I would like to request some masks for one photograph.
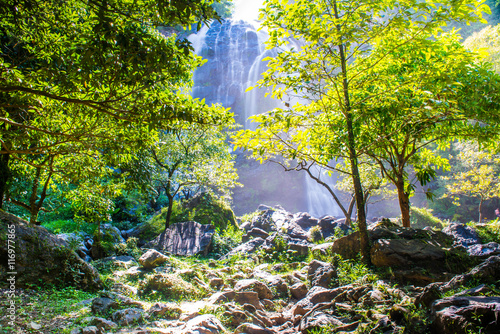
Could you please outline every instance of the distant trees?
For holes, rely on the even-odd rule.
[[[183,127],[174,131],[161,131],[158,142],[152,147],[150,160],[151,168],[151,183],[158,193],[163,191],[168,200],[168,208],[166,216],[165,226],[166,230],[170,223],[174,200],[182,192],[192,192],[208,191],[223,197],[230,197],[231,191],[238,184],[236,181],[238,176],[234,167],[234,159],[226,142],[226,135],[222,128],[188,124]]]
[[[466,84],[470,90],[476,90],[481,70],[469,67],[473,57],[460,47],[453,38],[444,36],[441,29],[449,20],[466,21],[480,20],[482,11],[489,9],[476,0],[426,2],[382,0],[375,1],[299,0],[292,2],[284,0],[268,0],[263,11],[263,24],[269,31],[268,48],[277,48],[277,56],[269,60],[268,68],[258,86],[271,88],[274,97],[288,102],[291,97],[298,97],[303,101],[285,108],[279,108],[254,117],[258,129],[242,131],[234,138],[238,146],[252,151],[253,156],[262,161],[284,159],[291,167],[315,163],[327,170],[339,170],[336,165],[340,158],[347,161],[350,167],[349,174],[352,179],[361,239],[363,257],[368,258],[368,243],[363,189],[359,169],[359,159],[365,156],[378,159],[384,177],[391,176],[398,188],[404,226],[409,226],[409,184],[405,168],[424,143],[446,125],[450,136],[454,134],[455,124],[467,123],[464,118],[485,115],[487,103],[496,92],[497,85],[490,86],[484,99],[477,95],[469,96],[469,103],[475,96],[479,101],[471,113],[461,115],[459,123],[455,123],[457,111],[464,111],[463,100],[453,95],[466,93],[461,87]],[[289,39],[297,39],[303,43],[301,48],[280,48],[288,43]],[[459,71],[458,75],[468,79],[453,88],[454,78],[450,71]],[[423,168],[421,180],[426,180],[431,173],[428,168]],[[459,61],[455,65],[445,57]],[[474,74],[477,81],[469,80]]]
[[[492,68],[498,73],[500,73],[500,24],[495,26],[488,26],[478,32],[474,33],[465,40],[463,44],[467,49],[478,52],[482,55],[484,60],[492,64]]]
[[[479,199],[478,211],[480,224],[483,220],[483,205],[485,201],[494,198],[500,198],[500,166],[500,156],[492,153],[486,150],[479,150],[478,145],[470,142],[462,142],[456,144],[457,148],[460,152],[457,157],[453,157],[454,163],[454,167],[449,176],[443,176],[442,179],[446,182],[445,186],[448,192],[445,196],[454,198],[454,204],[459,205],[459,197],[463,196],[475,198]]]

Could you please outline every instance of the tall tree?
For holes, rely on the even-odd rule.
[[[0,156],[0,171],[4,177],[0,178],[0,199],[4,197],[7,185],[8,165],[13,155],[52,154],[66,143],[105,137],[118,142],[126,138],[128,143],[154,142],[154,136],[134,137],[138,130],[166,127],[177,120],[207,123],[222,123],[232,117],[222,109],[210,108],[182,92],[190,85],[192,70],[202,62],[193,54],[189,42],[172,34],[167,37],[156,31],[159,26],[186,26],[197,22],[202,23],[218,17],[209,1],[120,0],[116,1],[96,0],[89,1],[71,0],[28,1],[2,0],[0,4]],[[125,143],[121,148],[124,154],[129,149]]]
[[[312,1],[300,0],[292,2],[285,0],[268,0],[262,14],[263,24],[269,31],[268,47],[278,49],[278,55],[268,61],[268,68],[258,86],[271,88],[273,96],[286,102],[292,97],[299,97],[301,102],[284,109],[277,109],[254,118],[259,124],[255,131],[248,130],[239,134],[236,138],[237,145],[252,150],[256,157],[265,160],[277,155],[284,156],[287,160],[312,161],[330,169],[336,169],[336,161],[340,158],[348,161],[352,178],[360,231],[363,257],[369,259],[364,199],[358,164],[359,157],[365,153],[365,147],[374,142],[363,122],[363,108],[367,101],[381,96],[389,98],[394,89],[375,94],[371,92],[372,87],[391,81],[397,73],[378,75],[374,68],[389,54],[397,52],[407,45],[427,39],[430,35],[439,33],[441,27],[452,18],[459,21],[478,20],[486,8],[477,0],[453,1],[401,1],[387,0],[365,1],[321,0]],[[391,43],[384,44],[385,50],[374,51],[375,43],[387,37]],[[287,45],[292,38],[302,42],[302,47],[290,49]]]

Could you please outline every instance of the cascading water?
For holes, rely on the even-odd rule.
[[[246,93],[247,87],[254,86],[266,69],[264,58],[275,55],[274,51],[265,49],[264,43],[268,35],[263,31],[257,31],[258,25],[256,21],[258,9],[262,4],[257,1],[248,1],[240,0],[235,2],[235,12],[232,19],[221,23],[215,22],[189,37],[198,55],[206,59],[206,63],[194,73],[193,97],[204,99],[207,104],[219,103],[228,108],[235,114],[236,121],[246,128],[256,128],[247,118],[253,115],[284,106],[278,101],[266,96],[264,89],[254,89]],[[274,205],[279,204],[292,211],[307,211],[316,216],[329,215],[340,216],[341,212],[328,193],[318,184],[301,173],[283,172],[279,166],[260,165],[246,160],[240,153],[237,159],[240,181],[244,185],[244,189],[234,191],[235,213],[240,214],[255,210],[258,204]]]

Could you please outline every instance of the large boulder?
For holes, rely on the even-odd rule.
[[[161,253],[153,249],[150,249],[139,258],[138,262],[145,268],[150,269],[155,268],[166,262],[169,258],[167,257]]]
[[[203,225],[193,221],[172,224],[165,232],[159,235],[153,240],[142,247],[155,249],[163,253],[167,252],[176,255],[188,256],[197,255],[207,255],[212,239],[213,235],[215,231],[213,225]]]
[[[465,247],[481,243],[480,237],[475,230],[471,227],[463,224],[457,223],[451,223],[443,229],[442,232],[450,236],[454,239],[454,247],[459,245]]]
[[[481,333],[500,333],[500,323],[498,318],[500,310],[500,297],[472,296],[453,296],[447,298],[436,300],[432,305],[431,310],[432,328],[435,333],[446,334],[464,334],[478,331]]]
[[[16,272],[15,276],[16,288],[22,288],[34,285],[72,286],[91,291],[102,289],[102,284],[98,272],[89,264],[82,259],[72,250],[68,246],[67,242],[57,237],[42,227],[33,225],[11,214],[0,210],[0,249],[0,282],[0,286],[7,284],[7,279],[12,277],[11,272]],[[15,258],[11,255],[15,249]],[[8,259],[13,260],[8,263]]]

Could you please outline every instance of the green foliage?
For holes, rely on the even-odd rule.
[[[321,227],[317,225],[315,226],[313,226],[309,231],[310,237],[310,241],[316,243],[320,243],[325,240],[321,231]]]
[[[300,261],[305,259],[306,256],[298,255],[296,251],[290,250],[288,243],[282,235],[276,234],[272,243],[272,247],[266,249],[260,248],[255,253],[261,262],[280,263],[286,263],[284,264]]]
[[[337,280],[339,285],[341,286],[349,284],[356,282],[368,283],[369,282],[375,282],[378,278],[377,274],[372,271],[368,266],[359,259],[351,260],[344,260],[337,254],[333,254],[331,262],[337,270]]]
[[[96,225],[82,223],[81,221],[69,220],[57,220],[48,222],[42,224],[46,229],[55,234],[66,233],[70,233],[83,231],[89,235],[91,235],[95,232]]]
[[[483,244],[486,243],[493,242],[500,243],[500,222],[498,219],[494,221],[487,224],[477,224],[473,222],[469,222],[467,225],[471,226],[475,229],[479,236]]]
[[[410,214],[410,220],[413,228],[423,228],[427,226],[436,228],[441,229],[444,225],[443,221],[433,215],[433,211],[432,209],[413,207],[412,206]]]
[[[134,257],[137,261],[142,254],[141,250],[139,249],[137,244],[138,240],[137,238],[131,237],[127,239],[125,243],[121,243],[117,244],[114,246],[114,250],[116,255],[128,255]]]
[[[187,299],[189,300],[202,297],[207,293],[200,290],[190,283],[176,275],[168,274],[154,274],[146,277],[139,285],[139,294],[155,302],[159,298],[166,300],[173,300],[175,301]]]
[[[211,249],[209,255],[210,257],[218,258],[226,254],[241,243],[244,232],[234,225],[228,225],[224,230],[219,227],[216,228],[212,241]]]

